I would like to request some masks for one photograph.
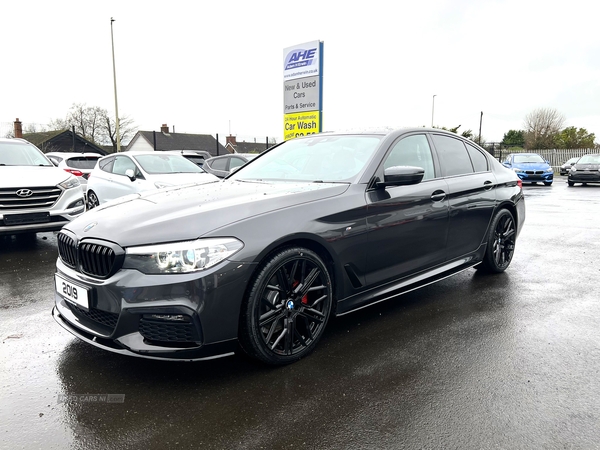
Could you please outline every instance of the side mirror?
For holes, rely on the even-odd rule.
[[[421,182],[424,176],[424,169],[420,167],[410,166],[393,166],[384,170],[384,181],[376,183],[378,187],[392,186],[411,185],[417,184]]]
[[[127,169],[125,172],[125,174],[132,182],[135,181],[136,178],[133,169]]]

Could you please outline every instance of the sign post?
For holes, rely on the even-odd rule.
[[[284,83],[284,140],[288,140],[293,138],[317,133],[322,131],[323,44],[324,43],[317,40],[284,49],[284,69],[283,73]]]

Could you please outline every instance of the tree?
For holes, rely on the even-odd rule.
[[[504,134],[503,139],[501,143],[503,146],[510,147],[518,147],[523,148],[525,144],[525,132],[522,130],[510,130]]]
[[[559,113],[554,109],[546,108],[541,108],[533,111],[526,116],[524,121],[525,135],[525,148],[530,149],[548,149],[555,147],[555,141],[564,123],[565,119],[563,115]]]
[[[557,137],[555,142],[557,147],[565,149],[586,148],[595,148],[595,133],[590,133],[584,128],[578,128],[571,126],[573,127],[567,127],[560,132]]]
[[[125,116],[119,120],[119,131],[121,143],[130,141],[136,131],[133,120],[126,116]],[[116,129],[116,121],[107,114],[104,114],[102,118],[103,122],[103,130],[110,141],[110,142],[113,147],[113,152],[117,152]]]
[[[65,119],[54,119],[50,121],[49,127],[54,130],[75,128],[75,132],[94,143],[100,145],[112,145],[114,150],[117,151],[116,138],[116,130],[115,121],[109,114],[107,110],[96,106],[90,107],[83,103],[78,104],[74,103],[71,107]],[[121,142],[125,142],[132,137],[136,130],[133,120],[124,115],[119,122],[120,134]]]

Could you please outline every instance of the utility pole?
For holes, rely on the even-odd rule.
[[[114,49],[113,26],[113,22],[116,20],[111,17],[110,21],[111,25],[111,36],[112,54],[113,70],[114,92],[115,107],[116,125],[116,134],[117,152],[121,152],[120,131],[120,125],[118,109],[117,92],[116,73],[115,62]]]

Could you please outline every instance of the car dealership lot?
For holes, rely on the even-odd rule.
[[[510,269],[498,276],[487,277],[470,270],[426,288],[331,321],[318,348],[310,357],[290,366],[273,369],[237,356],[203,363],[173,363],[122,357],[81,343],[59,327],[49,315],[54,302],[54,265],[57,253],[55,233],[40,233],[34,242],[0,237],[0,448],[322,448],[596,448],[600,427],[600,334],[598,330],[600,279],[600,186],[567,186],[565,177],[556,177],[553,186],[525,186],[527,217]]]

